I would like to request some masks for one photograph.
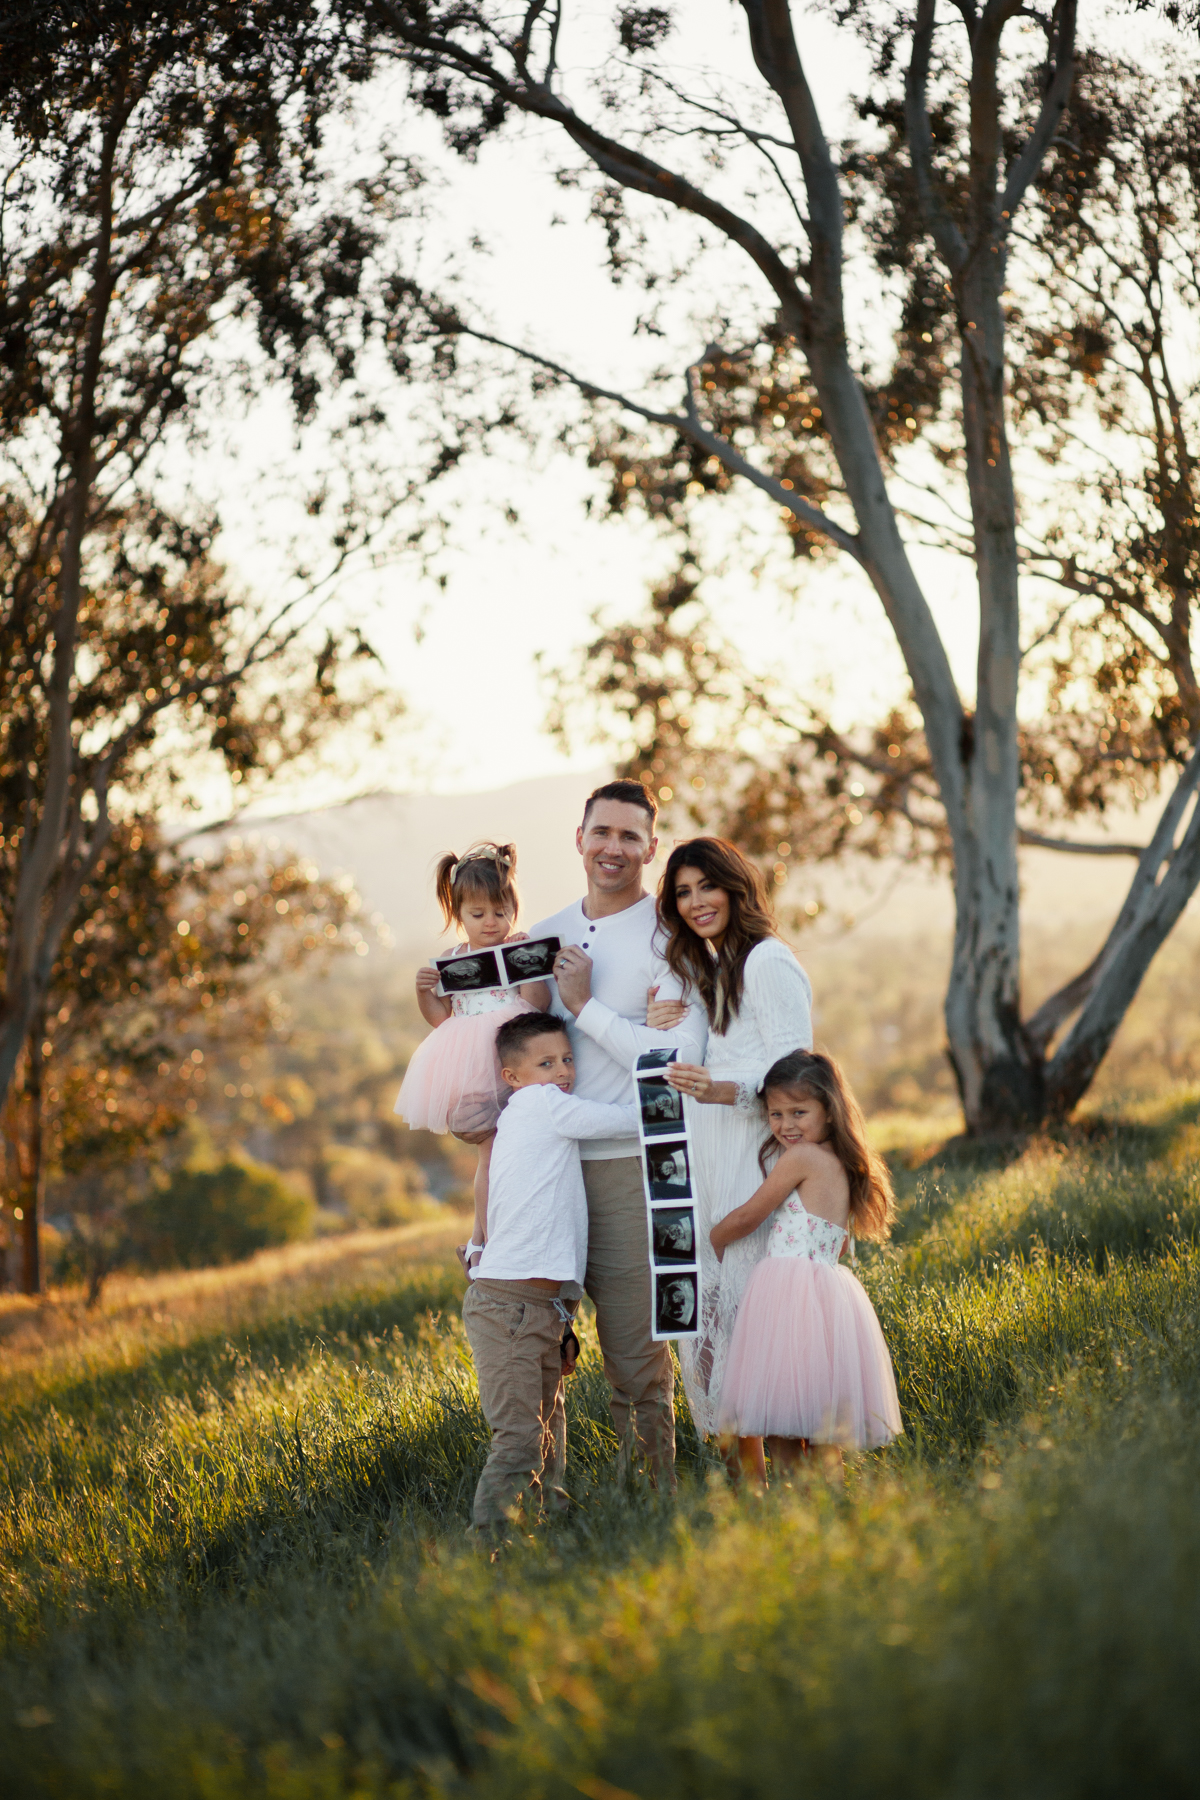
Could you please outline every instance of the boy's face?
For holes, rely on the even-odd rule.
[[[531,1085],[556,1085],[565,1093],[572,1093],[575,1076],[574,1061],[569,1039],[565,1031],[548,1031],[527,1042],[520,1056],[513,1059],[502,1071],[505,1080],[514,1090]]]

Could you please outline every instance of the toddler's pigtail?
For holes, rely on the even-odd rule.
[[[453,874],[459,860],[456,854],[452,852],[442,856],[437,865],[435,883],[435,893],[444,920],[444,928],[448,929],[460,920],[460,907],[454,891]]]
[[[503,897],[512,907],[514,925],[518,917],[520,903],[516,882],[517,849],[513,842],[496,846],[496,865]]]

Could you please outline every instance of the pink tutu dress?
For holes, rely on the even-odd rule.
[[[518,987],[509,986],[451,995],[452,1016],[433,1029],[418,1047],[409,1064],[394,1109],[412,1128],[471,1135],[494,1130],[501,1110],[509,1095],[495,1050],[496,1033],[505,1020],[534,1009],[520,995]]]
[[[795,1192],[775,1212],[765,1256],[754,1267],[738,1309],[720,1397],[718,1427],[724,1435],[789,1437],[859,1449],[877,1448],[903,1432],[890,1355],[871,1303],[855,1276],[838,1265],[846,1230],[808,1212]]]

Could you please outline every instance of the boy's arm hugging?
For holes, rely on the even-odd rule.
[[[553,1127],[561,1136],[576,1140],[636,1135],[638,1128],[638,1113],[635,1105],[592,1101],[573,1094],[566,1094],[557,1089],[546,1091]]]

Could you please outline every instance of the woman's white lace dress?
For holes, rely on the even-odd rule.
[[[702,1434],[715,1434],[721,1386],[738,1307],[753,1267],[766,1253],[771,1221],[726,1249],[723,1262],[718,1262],[708,1237],[715,1222],[745,1202],[763,1182],[757,1156],[767,1134],[765,1111],[758,1090],[765,1073],[783,1054],[812,1046],[811,983],[793,954],[780,940],[771,938],[757,944],[746,959],[741,1009],[724,1034],[710,1031],[705,1061],[715,1080],[737,1082],[739,1092],[736,1106],[684,1102],[694,1162],[703,1292],[699,1335],[679,1344],[684,1383],[697,1427]]]

